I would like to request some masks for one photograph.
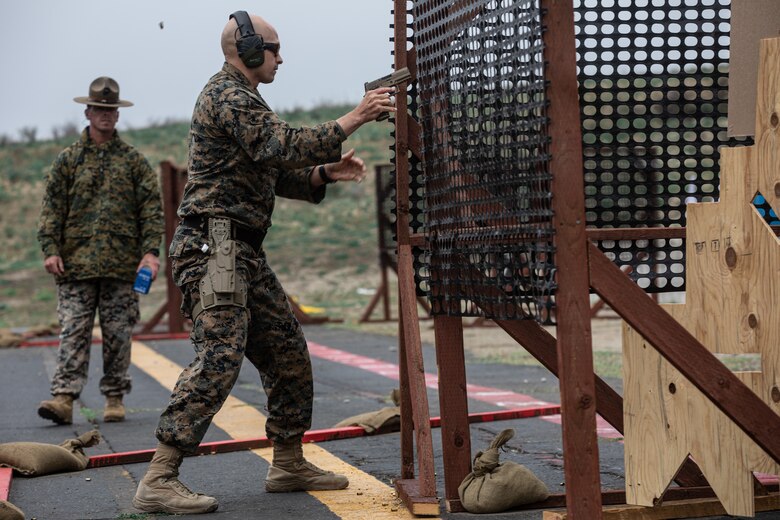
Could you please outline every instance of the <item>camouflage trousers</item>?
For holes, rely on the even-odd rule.
[[[78,397],[87,381],[92,335],[96,312],[98,313],[102,336],[103,376],[100,381],[100,392],[105,395],[121,395],[131,392],[131,380],[128,374],[130,363],[132,329],[139,319],[138,297],[128,282],[102,278],[57,284],[58,300],[57,310],[61,329],[57,366],[51,385],[51,395],[68,394]]]
[[[311,363],[303,332],[291,309],[284,290],[261,253],[257,255],[242,255],[236,262],[237,271],[248,283],[247,307],[219,306],[202,311],[194,321],[191,335],[196,357],[179,376],[168,405],[161,416],[156,433],[157,440],[189,452],[194,451],[202,440],[213,418],[227,398],[238,377],[245,356],[258,371],[267,397],[266,435],[273,440],[282,440],[303,435],[311,426],[313,387]],[[195,255],[185,259],[173,259],[174,279],[193,279],[193,273],[205,274],[205,257]],[[194,305],[200,301],[199,284],[195,279],[180,287],[183,294],[182,311],[188,318]]]

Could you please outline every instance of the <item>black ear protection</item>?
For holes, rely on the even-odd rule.
[[[260,66],[264,63],[265,51],[265,47],[263,38],[254,32],[252,23],[246,11],[236,11],[230,15],[229,19],[235,19],[238,25],[238,30],[241,36],[236,40],[236,45],[239,57],[248,68],[255,68]]]

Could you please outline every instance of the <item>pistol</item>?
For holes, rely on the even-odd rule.
[[[398,85],[411,79],[411,75],[407,67],[404,67],[390,74],[372,81],[366,82],[364,85],[365,92],[383,87],[393,87]],[[376,121],[381,121],[389,118],[389,112],[383,112],[377,117]]]

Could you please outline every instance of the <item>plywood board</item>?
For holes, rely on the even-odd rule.
[[[720,202],[689,204],[687,211],[686,270],[686,304],[663,307],[698,340],[713,353],[738,354],[758,353],[761,359],[761,371],[736,374],[776,413],[780,413],[780,316],[775,309],[780,296],[780,242],[752,205],[755,195],[761,192],[777,212],[780,207],[780,156],[778,134],[780,102],[780,38],[762,41],[761,52],[762,72],[758,82],[757,133],[755,146],[721,150],[721,179]],[[780,467],[702,393],[667,362],[632,327],[624,325],[624,398],[626,485],[627,503],[652,507],[661,496],[687,455],[692,456],[729,514],[747,516],[754,515],[753,471],[780,474]]]

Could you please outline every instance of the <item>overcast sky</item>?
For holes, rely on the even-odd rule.
[[[87,95],[90,81],[105,74],[119,81],[121,98],[134,102],[136,106],[120,109],[119,129],[137,128],[168,119],[189,120],[197,95],[209,77],[221,68],[223,60],[219,45],[220,34],[231,12],[242,9],[265,17],[279,32],[283,62],[273,84],[260,86],[261,93],[275,110],[312,106],[324,102],[359,102],[364,82],[391,72],[392,0],[279,0],[272,2],[185,0],[2,0],[0,10],[0,133],[18,140],[21,127],[37,127],[39,139],[50,135],[51,129],[71,122],[85,127],[84,107],[71,99]]]

